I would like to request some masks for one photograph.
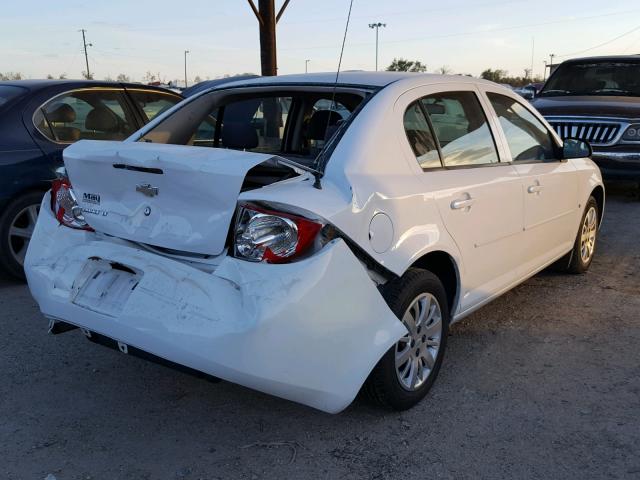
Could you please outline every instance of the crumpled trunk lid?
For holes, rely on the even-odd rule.
[[[68,175],[87,222],[95,230],[112,236],[165,248],[208,255],[217,255],[223,252],[230,225],[245,176],[251,168],[270,159],[272,155],[223,149],[133,142],[95,141],[80,141],[64,150],[64,160]]]

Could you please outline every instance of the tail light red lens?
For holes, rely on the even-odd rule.
[[[312,250],[323,224],[300,216],[287,213],[273,211],[250,205],[242,205],[238,209],[234,235],[234,256],[255,262],[282,263],[290,262]]]
[[[94,231],[87,223],[82,212],[82,208],[79,206],[69,180],[67,177],[59,175],[52,183],[51,194],[51,205],[52,211],[57,219],[61,224],[71,228]]]

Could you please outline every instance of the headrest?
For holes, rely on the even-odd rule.
[[[74,142],[80,139],[81,135],[80,129],[74,127],[60,126],[56,126],[52,125],[52,128],[58,141],[65,142]]]
[[[47,116],[48,121],[56,123],[58,122],[63,123],[69,123],[74,122],[76,118],[76,114],[74,110],[70,105],[63,103],[57,103],[48,109]]]
[[[407,129],[406,132],[410,143],[415,153],[420,156],[432,150],[436,150],[436,146],[432,136],[421,130]]]
[[[105,107],[99,106],[89,112],[85,120],[85,128],[88,130],[103,132],[118,132],[119,127],[116,115],[114,112]]]
[[[314,112],[309,121],[307,138],[313,140],[325,140],[327,136],[327,131],[334,131],[327,128],[336,125],[343,119],[337,112],[329,110],[320,110],[315,112]]]
[[[425,104],[423,103],[427,111],[430,115],[438,115],[443,114],[445,113],[445,109],[444,105],[435,103],[433,104]]]
[[[234,122],[224,121],[221,134],[221,139],[224,147],[234,149],[239,149],[243,150],[256,148],[259,144],[259,139],[256,130],[252,124],[245,122]]]

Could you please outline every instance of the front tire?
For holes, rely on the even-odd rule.
[[[436,379],[443,360],[450,319],[446,293],[441,281],[429,271],[411,268],[400,278],[391,282],[385,288],[384,295],[389,307],[407,327],[408,333],[393,346],[387,352],[377,364],[365,384],[365,391],[377,404],[396,410],[407,410],[424,398]]]
[[[580,274],[586,272],[589,268],[595,255],[599,215],[599,210],[597,202],[592,195],[587,202],[576,237],[568,265],[566,269],[568,273]]]
[[[7,272],[18,279],[25,280],[23,264],[26,253],[36,223],[43,194],[39,192],[31,192],[17,198],[9,204],[0,217],[0,266]]]

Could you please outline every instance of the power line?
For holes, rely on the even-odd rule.
[[[550,21],[516,25],[486,29],[481,31],[471,31],[432,35],[396,40],[387,40],[384,44],[395,44],[408,43],[434,39],[447,38],[462,36],[471,36],[488,33],[521,29],[526,28],[559,24],[564,24],[570,22],[597,19],[607,17],[623,15],[640,11],[640,9],[629,10],[605,14],[577,17],[568,18]],[[312,49],[323,49],[336,48],[336,45],[325,45],[321,46],[314,46],[287,48],[281,50]],[[368,46],[370,43],[351,43],[350,46]]]
[[[639,30],[640,30],[640,25],[631,30],[620,35],[612,39],[597,45],[580,51],[562,55],[558,56],[564,58],[566,57],[578,55],[594,50],[612,43]]]
[[[482,8],[492,6],[510,5],[522,3],[529,3],[524,0],[508,1],[500,0],[502,1],[494,1],[479,3],[471,5],[464,3],[460,3],[445,7],[418,9],[391,12],[377,11],[374,13],[382,17],[395,16],[414,16],[417,14],[438,12],[455,11],[463,8],[467,10],[477,8]],[[345,19],[338,17],[327,17],[323,18],[316,18],[304,20],[299,20],[287,21],[287,25],[315,23],[341,22]],[[353,19],[370,19],[372,15],[359,15],[351,17]]]

